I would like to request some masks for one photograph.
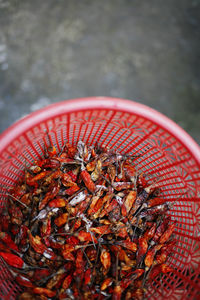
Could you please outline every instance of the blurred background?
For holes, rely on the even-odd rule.
[[[81,0],[0,0],[0,133],[18,119],[29,113],[54,102],[78,97],[95,96],[106,96],[119,97],[134,100],[152,107],[163,113],[172,119],[185,129],[196,141],[200,143],[200,22],[200,0]]]

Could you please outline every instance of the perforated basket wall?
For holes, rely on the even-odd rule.
[[[174,269],[173,273],[169,273],[161,278],[159,275],[147,289],[147,298],[154,299],[200,299],[200,237],[199,233],[200,225],[200,154],[199,147],[184,131],[167,118],[157,112],[138,103],[116,99],[99,97],[62,102],[34,113],[15,124],[0,137],[0,182],[2,186],[0,194],[0,215],[3,210],[6,200],[6,189],[12,187],[24,174],[24,162],[29,165],[35,160],[43,156],[44,146],[47,142],[46,130],[49,131],[52,141],[59,151],[64,143],[68,141],[74,144],[80,139],[89,144],[98,142],[116,149],[121,153],[127,153],[132,154],[143,153],[136,161],[138,170],[152,175],[151,180],[157,179],[163,195],[168,201],[176,201],[170,213],[171,217],[176,223],[176,228],[175,232],[177,243],[173,250],[173,254],[167,261]],[[9,272],[0,261],[0,299],[15,299],[20,289],[13,280]]]

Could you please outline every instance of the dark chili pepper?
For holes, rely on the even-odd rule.
[[[165,203],[163,204],[149,208],[144,211],[142,211],[140,215],[142,218],[146,217],[150,215],[151,216],[156,214],[157,215],[161,215],[166,213],[168,209],[168,205],[169,204]]]

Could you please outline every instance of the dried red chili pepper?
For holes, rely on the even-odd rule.
[[[50,186],[49,190],[46,194],[46,195],[42,200],[39,205],[39,210],[42,210],[47,204],[50,200],[56,197],[59,192],[60,188],[60,184],[57,182],[52,181],[51,185]]]
[[[84,275],[84,277],[85,285],[89,285],[91,282],[92,276],[92,272],[90,267],[89,269],[87,269]]]
[[[168,241],[172,234],[174,230],[174,228],[177,226],[174,224],[170,224],[172,225],[169,225],[165,232],[163,234],[160,238],[159,243],[161,243],[161,244],[166,242],[167,241]]]
[[[18,256],[11,253],[0,252],[0,255],[5,261],[8,265],[16,268],[21,268],[19,269],[23,268],[24,264],[24,262],[21,257]]]
[[[156,223],[152,223],[154,224],[148,229],[147,229],[143,235],[144,238],[148,241],[153,238],[156,230]]]
[[[120,285],[118,283],[114,288],[112,296],[112,300],[120,300],[121,298],[122,293],[122,289]]]
[[[139,237],[138,242],[137,260],[138,265],[139,264],[143,258],[145,254],[147,251],[148,247],[148,243],[146,238],[142,236],[143,237]]]
[[[53,291],[46,288],[39,287],[35,287],[33,290],[33,291],[35,294],[44,295],[51,298],[52,296],[53,298],[56,294],[56,291]]]
[[[18,284],[23,286],[24,287],[30,288],[34,288],[34,286],[32,282],[26,277],[21,275],[19,275],[15,277],[15,279]]]
[[[144,262],[146,267],[145,269],[148,270],[152,265],[154,261],[154,257],[155,257],[157,251],[161,249],[160,248],[164,245],[156,245],[154,246],[148,250],[148,251],[145,258]]]
[[[109,277],[107,278],[102,282],[101,289],[102,291],[106,289],[111,285],[112,285],[113,282],[113,278]]]
[[[170,242],[165,244],[165,246],[163,246],[161,250],[157,253],[154,264],[157,263],[155,264],[160,264],[164,263],[167,259],[169,255],[172,250],[172,249],[176,243],[176,241],[174,240]]]
[[[157,228],[154,236],[153,239],[152,239],[154,243],[158,242],[159,240],[159,239],[164,232],[167,227],[169,222],[169,218],[166,218],[162,221],[161,221]]]
[[[152,269],[149,277],[151,280],[155,279],[156,276],[162,273],[165,274],[169,272],[173,272],[173,268],[164,263],[157,265],[152,268],[154,269]]]
[[[55,225],[59,227],[65,224],[66,224],[68,217],[69,214],[68,213],[64,213],[58,217],[54,220]]]
[[[128,240],[125,240],[118,242],[118,244],[127,249],[131,250],[132,252],[136,252],[137,250],[137,244]]]
[[[110,268],[111,264],[111,256],[109,252],[110,251],[105,250],[107,249],[102,249],[100,257],[100,259],[105,271],[104,270],[104,274],[107,274]]]
[[[0,232],[0,240],[1,240],[10,248],[18,252],[19,252],[19,248],[18,247],[13,241],[10,235],[4,232]]]
[[[67,276],[66,276],[63,282],[62,287],[64,289],[70,288],[69,287],[72,281],[72,275],[71,274]]]
[[[89,191],[93,193],[95,191],[96,187],[94,183],[91,178],[90,174],[85,170],[82,170],[80,174],[80,175],[84,182],[86,187],[87,187]]]

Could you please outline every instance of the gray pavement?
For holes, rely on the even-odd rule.
[[[31,112],[51,103],[66,99],[90,96],[110,96],[131,99],[148,105],[167,115],[185,129],[196,141],[200,143],[200,9],[200,0],[86,0],[0,0],[0,133],[19,118]]]

